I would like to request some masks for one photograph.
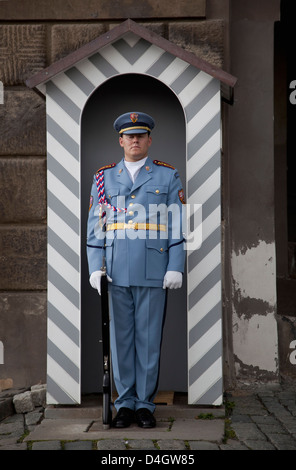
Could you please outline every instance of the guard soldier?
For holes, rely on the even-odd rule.
[[[87,253],[91,286],[97,289],[100,295],[102,273],[101,269],[103,256],[105,256],[110,296],[110,339],[113,374],[118,396],[114,404],[118,412],[111,425],[120,428],[127,427],[135,420],[140,427],[149,428],[155,426],[156,422],[153,414],[155,407],[153,400],[157,391],[161,342],[162,336],[166,294],[166,289],[181,288],[185,258],[184,241],[182,231],[182,207],[184,196],[181,181],[176,169],[163,161],[149,159],[148,152],[152,142],[151,132],[154,127],[154,121],[151,116],[141,112],[129,112],[118,117],[114,123],[114,128],[119,134],[119,144],[123,149],[124,157],[118,164],[112,163],[98,170],[94,177],[90,201],[87,234]]]

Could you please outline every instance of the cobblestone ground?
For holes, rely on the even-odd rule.
[[[230,446],[239,449],[266,450],[296,450],[296,392],[295,388],[270,390],[266,389],[250,395],[244,394],[240,396],[228,396],[228,405],[232,406],[232,412],[230,418],[230,428],[235,434],[235,440],[229,438],[226,444],[219,447],[222,449]]]
[[[23,442],[24,437],[30,433],[42,418],[42,409],[25,414],[15,414],[5,419],[0,422],[0,450],[99,450],[103,451],[110,450],[169,450],[173,451],[192,450],[296,450],[296,387],[291,388],[276,387],[272,389],[268,388],[253,392],[243,391],[231,394],[226,394],[225,405],[228,412],[225,421],[225,439],[221,442],[212,442],[201,440],[193,440],[169,439],[153,440],[147,439],[103,439],[96,441],[88,440],[74,441],[70,442],[53,440],[49,441],[33,441]]]

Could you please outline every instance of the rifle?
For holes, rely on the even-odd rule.
[[[112,418],[111,401],[111,380],[110,353],[109,313],[108,290],[108,285],[105,262],[105,257],[103,257],[103,265],[101,269],[104,273],[101,278],[101,299],[102,321],[103,364],[103,407],[102,414],[103,428],[106,429],[110,428]]]

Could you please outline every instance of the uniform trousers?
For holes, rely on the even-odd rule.
[[[136,410],[140,408],[147,408],[152,412],[156,409],[153,400],[157,391],[161,345],[165,310],[166,291],[160,287],[121,287],[109,283],[110,321],[110,343],[114,381],[118,395],[114,405],[117,410],[124,407]]]

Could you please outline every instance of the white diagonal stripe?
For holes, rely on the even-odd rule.
[[[47,114],[77,143],[80,144],[80,126],[65,112],[61,106],[49,96],[47,96]]]
[[[178,58],[175,58],[171,64],[159,75],[158,79],[164,82],[168,85],[172,84],[176,79],[189,65],[189,64]]]
[[[47,133],[47,147],[51,155],[59,164],[63,166],[66,171],[79,182],[80,180],[80,164],[48,131]]]
[[[80,276],[78,271],[74,268],[50,245],[48,245],[48,257],[50,266],[52,266],[73,288],[79,292],[80,284]]]
[[[80,254],[80,239],[79,235],[72,230],[65,222],[62,218],[61,218],[52,210],[48,207],[48,226],[63,240],[67,240],[67,244],[75,253]]]
[[[192,345],[188,352],[188,364],[190,369],[219,341],[221,337],[221,320],[218,320],[215,324],[208,329],[207,332]]]
[[[129,61],[125,59],[125,57],[112,46],[107,47],[109,48],[105,48],[100,51],[101,56],[105,58],[113,67],[121,73],[127,73],[131,72],[132,67]]]
[[[212,118],[216,115],[220,105],[220,92],[217,92],[207,103],[189,122],[187,128],[188,132],[187,137],[189,142],[210,122]]]
[[[71,340],[67,334],[58,327],[55,323],[48,319],[47,325],[48,333],[48,337],[63,354],[68,357],[78,368],[80,364],[80,348]]]
[[[191,178],[217,153],[220,149],[220,130],[213,134],[205,144],[188,160],[187,165],[187,171]]]
[[[65,318],[67,320],[72,323],[75,328],[80,329],[80,312],[74,304],[48,280],[48,298],[51,303]]]
[[[96,87],[98,86],[106,80],[106,76],[91,62],[87,59],[77,64],[76,63],[76,68]]]
[[[188,203],[191,204],[197,203],[199,204],[203,204],[208,200],[210,196],[216,192],[220,187],[220,168],[217,168],[201,186],[188,198]]]
[[[55,382],[56,382],[59,387],[69,396],[70,396],[74,403],[80,403],[80,389],[77,385],[77,382],[55,361],[47,354],[47,373],[50,378]]]
[[[79,199],[52,173],[48,169],[47,174],[48,188],[52,193],[56,195],[56,196],[77,218],[79,217],[80,207]]]
[[[211,76],[201,71],[200,72],[197,76],[193,78],[189,84],[180,92],[179,97],[184,107],[186,107],[192,100],[194,98],[200,94],[200,93],[213,79]]]
[[[208,291],[188,312],[188,326],[189,332],[195,327],[197,323],[203,319],[207,314],[213,308],[218,304],[221,299],[221,282],[219,281],[210,289]]]
[[[163,50],[158,47],[153,45],[135,62],[134,67],[134,72],[136,73],[140,73],[144,71],[142,70],[148,70],[161,56],[164,53]]]
[[[188,281],[189,287],[189,291],[192,292],[194,288],[196,288],[210,272],[220,264],[220,253],[221,247],[219,243],[217,246],[212,249],[208,255],[203,258],[190,272],[190,276]]]
[[[219,206],[203,221],[202,228],[202,232],[203,240],[205,241],[209,235],[213,233],[221,224],[221,207]],[[220,255],[219,259],[221,257],[221,253]]]
[[[57,77],[52,79],[52,82],[72,101],[81,109],[84,107],[87,97],[83,91],[66,75],[64,74],[59,74]]]
[[[201,398],[222,376],[222,372],[221,368],[222,366],[221,362],[221,358],[218,358],[189,388],[189,403],[197,403]],[[215,405],[222,405],[222,395],[216,400]]]

